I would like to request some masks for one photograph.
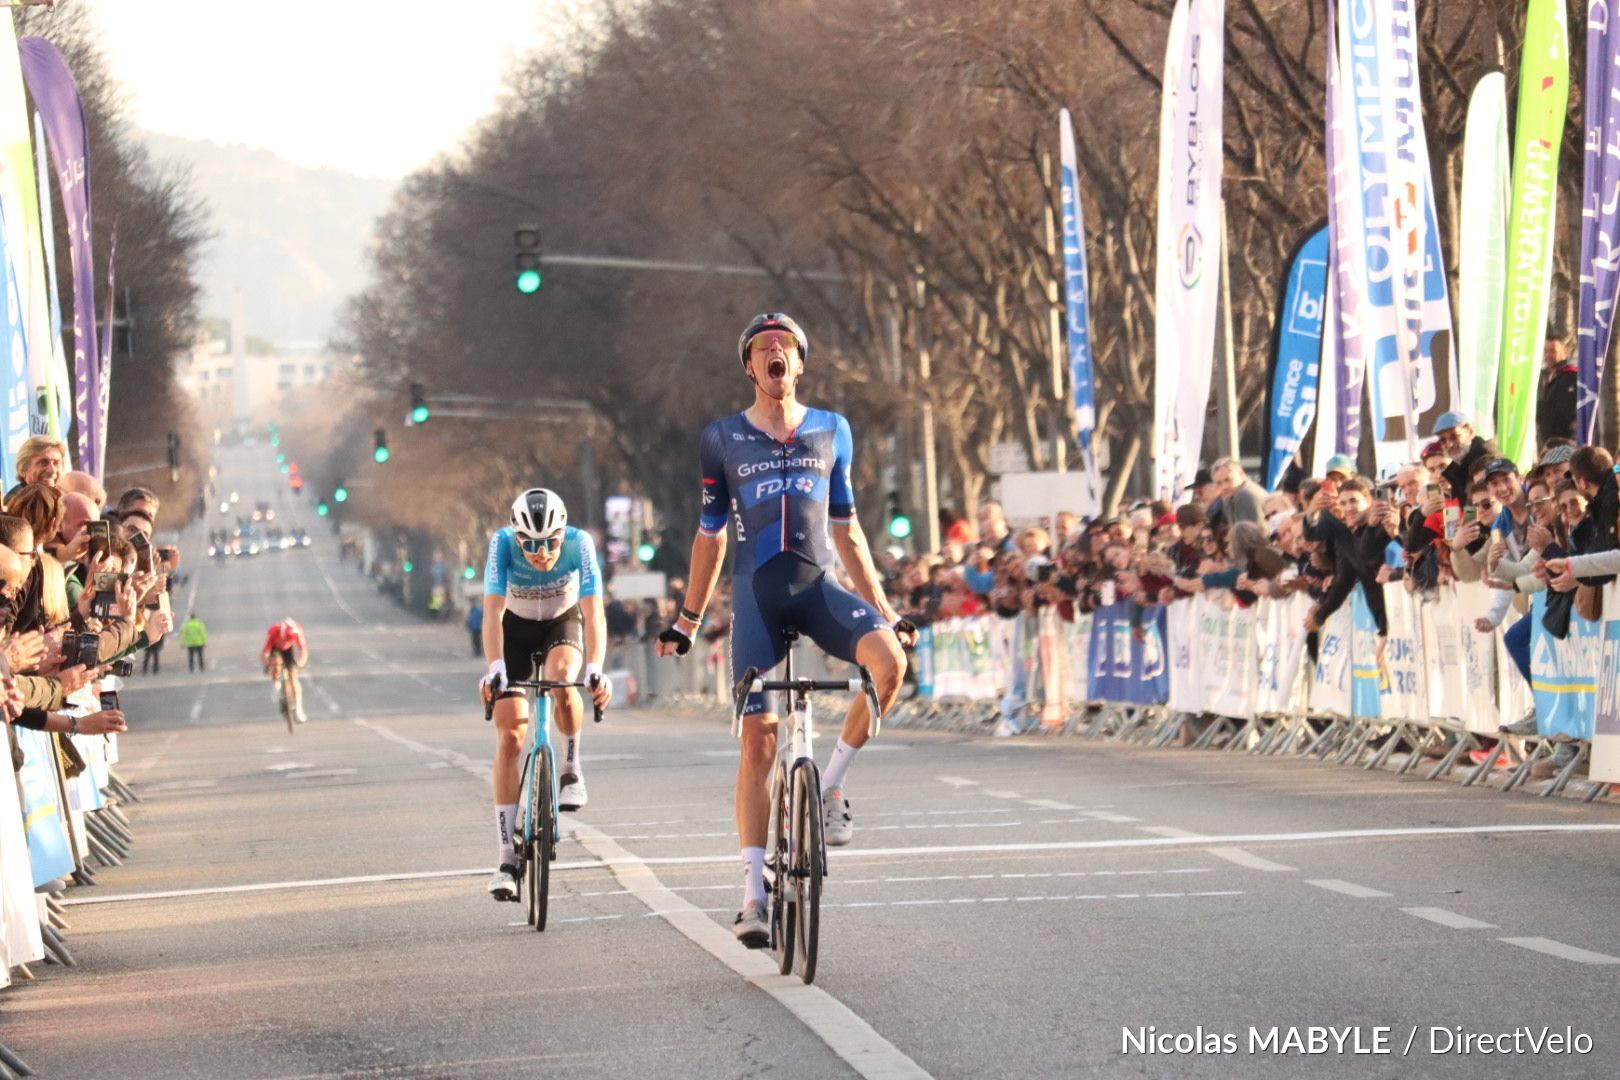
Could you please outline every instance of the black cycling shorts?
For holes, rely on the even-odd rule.
[[[506,612],[502,618],[503,653],[509,682],[528,681],[535,679],[550,650],[560,645],[571,645],[584,656],[583,618],[580,608],[576,605],[558,617],[542,621],[529,620]]]
[[[273,650],[274,655],[279,656],[284,667],[298,671],[301,667],[301,652],[295,648]]]

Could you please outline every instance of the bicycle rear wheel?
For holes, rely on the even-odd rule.
[[[794,883],[797,948],[798,952],[797,970],[806,986],[813,982],[817,968],[819,936],[819,909],[824,871],[823,815],[818,769],[809,761],[800,764],[794,771]]]
[[[290,734],[296,730],[295,716],[290,691],[290,678],[284,669],[280,678],[280,695],[279,702],[281,712]]]
[[[551,750],[548,744],[539,748],[536,767],[527,793],[531,833],[527,849],[527,879],[528,921],[539,932],[545,931],[549,902],[549,879],[554,846],[555,814]]]
[[[792,884],[792,832],[790,772],[785,765],[778,765],[773,785],[772,828],[773,844],[771,862],[773,877],[771,894],[768,899],[771,928],[771,940],[781,974],[789,974],[793,971],[796,921],[793,909],[794,895]]]

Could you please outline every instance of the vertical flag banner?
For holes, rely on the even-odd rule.
[[[1219,291],[1224,53],[1224,0],[1177,0],[1170,26],[1161,116],[1156,281],[1155,365],[1155,488],[1161,497],[1175,498],[1190,485],[1200,456],[1213,367]]]
[[[1585,131],[1581,241],[1579,280],[1577,367],[1578,379],[1576,439],[1583,444],[1593,442],[1601,384],[1620,287],[1620,102],[1615,95],[1620,92],[1620,33],[1612,29],[1614,16],[1608,2],[1588,3],[1586,83],[1583,94]]]
[[[1331,297],[1320,398],[1324,405],[1319,418],[1314,460],[1319,463],[1340,452],[1353,458],[1359,453],[1362,393],[1367,354],[1360,313],[1366,305],[1365,290],[1366,237],[1362,227],[1363,210],[1360,159],[1356,151],[1355,109],[1339,58],[1335,0],[1326,0],[1327,95],[1325,107]]]
[[[1367,359],[1377,465],[1382,470],[1416,458],[1420,430],[1454,405],[1456,381],[1451,319],[1436,225],[1430,168],[1421,110],[1415,0],[1351,0],[1338,10],[1341,71],[1351,104],[1345,120],[1353,124],[1361,182],[1362,233],[1359,252],[1364,256],[1365,305],[1360,323],[1367,334]]]
[[[1060,112],[1061,207],[1066,306],[1066,335],[1073,398],[1076,442],[1081,452],[1091,503],[1088,514],[1096,514],[1100,495],[1092,443],[1096,417],[1093,382],[1093,358],[1083,208],[1079,194],[1077,156],[1071,116],[1066,108]]]
[[[55,401],[66,389],[54,385],[48,302],[42,253],[43,245],[36,173],[17,43],[12,19],[0,19],[0,203],[6,207],[8,268],[16,277],[26,341],[29,376],[30,427],[33,434],[48,434]]]
[[[1329,238],[1327,226],[1320,226],[1300,242],[1290,260],[1290,269],[1275,332],[1270,399],[1265,413],[1267,425],[1265,444],[1267,450],[1266,489],[1275,491],[1290,459],[1302,442],[1317,412],[1317,396],[1326,307]]]
[[[1458,337],[1459,397],[1481,435],[1492,437],[1503,332],[1502,300],[1506,286],[1507,236],[1511,178],[1508,139],[1505,74],[1493,71],[1482,77],[1471,95],[1465,129],[1460,218]]]
[[[1526,36],[1521,59],[1509,231],[1508,278],[1504,302],[1504,329],[1497,404],[1497,443],[1504,457],[1528,464],[1535,458],[1535,412],[1549,297],[1554,245],[1558,161],[1569,94],[1566,16],[1563,0],[1530,0],[1526,18]]]
[[[55,251],[55,228],[47,154],[36,153],[37,178],[47,286],[50,333],[50,384],[53,395],[47,406],[48,433],[56,438],[65,440],[73,418],[73,403],[65,393],[70,381],[62,337],[62,317]],[[42,117],[36,112],[33,117],[34,145],[38,147],[46,145]]]
[[[0,371],[3,375],[3,409],[0,413],[0,430],[5,444],[0,449],[0,474],[8,491],[18,480],[15,469],[16,454],[22,443],[30,436],[29,377],[22,308],[16,275],[12,273],[9,249],[10,222],[6,213],[0,208],[0,291]]]
[[[74,365],[74,396],[78,426],[78,449],[83,469],[100,476],[104,452],[101,442],[100,392],[99,381],[101,362],[95,337],[94,269],[91,246],[92,228],[87,135],[82,102],[75,80],[59,52],[47,40],[27,36],[20,41],[20,57],[24,76],[41,118],[66,217],[73,285]],[[46,244],[54,244],[54,236],[47,234]]]

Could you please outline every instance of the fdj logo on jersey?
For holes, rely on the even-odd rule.
[[[757,483],[754,490],[754,500],[759,500],[786,492],[790,492],[808,496],[814,493],[816,485],[814,477],[801,476],[789,479],[779,478],[766,479]]]

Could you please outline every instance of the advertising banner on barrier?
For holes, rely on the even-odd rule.
[[[1384,590],[1389,636],[1385,652],[1380,690],[1380,714],[1387,721],[1428,722],[1427,683],[1423,647],[1422,625],[1416,601],[1400,585],[1385,585]]]
[[[1352,697],[1352,715],[1358,718],[1381,718],[1380,688],[1382,672],[1377,654],[1377,629],[1365,600],[1362,587],[1358,584],[1353,591],[1350,604],[1352,627],[1351,645]]]
[[[1201,676],[1199,671],[1198,628],[1198,610],[1196,602],[1178,602],[1170,605],[1165,614],[1165,629],[1169,653],[1168,704],[1173,711],[1198,714],[1204,711]]]
[[[1312,713],[1340,717],[1352,716],[1351,681],[1351,644],[1353,633],[1353,619],[1349,608],[1342,606],[1326,622],[1319,633],[1318,657],[1310,689],[1309,706]]]
[[[1595,781],[1620,782],[1620,582],[1605,589],[1604,610],[1611,617],[1604,620],[1598,666],[1599,678],[1594,710],[1593,746],[1590,778]]]
[[[1097,701],[1142,706],[1166,703],[1169,693],[1169,674],[1163,643],[1163,609],[1143,613],[1144,641],[1136,641],[1131,622],[1131,604],[1120,602],[1096,609],[1092,617],[1088,698]]]
[[[914,679],[917,696],[926,699],[935,698],[934,671],[935,647],[933,626],[925,626],[918,627],[917,640],[912,655],[910,669]]]
[[[1544,736],[1561,734],[1578,739],[1592,738],[1597,684],[1597,664],[1602,645],[1600,625],[1571,615],[1568,636],[1562,642],[1545,630],[1542,623],[1546,608],[1545,592],[1536,594],[1532,607],[1531,661],[1532,683],[1539,733]]]
[[[17,728],[18,743],[24,754],[24,764],[18,775],[28,849],[36,886],[70,874],[75,869],[64,811],[59,799],[54,747],[50,734],[38,730]]]
[[[10,755],[8,751],[0,768],[0,928],[3,932],[3,948],[7,967],[43,959],[44,953],[35,888],[35,872],[30,865],[30,854],[23,827],[23,811],[19,799],[19,786]]]
[[[1305,641],[1302,628],[1312,603],[1305,594],[1295,594],[1286,600],[1268,602],[1259,607],[1256,619],[1258,675],[1255,711],[1261,716],[1288,714],[1301,711],[1304,705],[1302,673]]]
[[[1198,610],[1198,633],[1199,671],[1205,711],[1242,720],[1252,719],[1254,715],[1258,658],[1253,610],[1237,606],[1227,594],[1223,602],[1201,594],[1192,602]]]

